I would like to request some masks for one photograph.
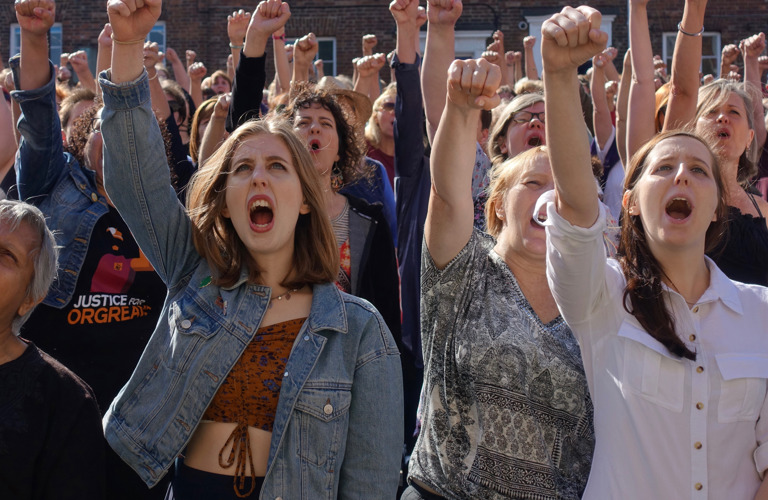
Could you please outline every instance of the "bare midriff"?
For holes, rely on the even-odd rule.
[[[207,421],[202,421],[195,431],[187,446],[184,458],[184,464],[189,467],[211,473],[234,476],[237,472],[237,468],[234,463],[227,467],[223,466],[220,462],[220,455],[222,461],[226,461],[232,450],[232,443],[227,443],[238,424]],[[266,474],[270,444],[272,433],[254,427],[248,426],[248,435],[250,442],[250,452],[253,463],[253,476],[262,477]],[[251,468],[248,460],[245,464],[245,477],[251,476]],[[225,448],[221,447],[226,443]]]

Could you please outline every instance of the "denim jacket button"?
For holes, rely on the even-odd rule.
[[[191,321],[187,319],[181,321],[180,326],[184,329],[189,329],[191,326]]]
[[[98,195],[94,192],[95,193],[91,193],[91,199],[93,202],[97,202],[98,200]]]
[[[329,415],[333,413],[333,406],[330,404],[326,404],[323,409],[324,413],[327,415]]]

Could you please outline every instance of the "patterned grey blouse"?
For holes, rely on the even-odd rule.
[[[591,402],[577,342],[561,317],[543,325],[522,294],[510,269],[493,249],[495,242],[491,236],[475,230],[467,246],[442,270],[436,269],[425,244],[422,253],[422,340],[425,368],[422,408],[422,429],[409,465],[409,474],[448,499],[579,499],[584,490],[589,473],[594,446]]]

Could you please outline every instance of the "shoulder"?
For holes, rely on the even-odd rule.
[[[361,198],[351,195],[345,194],[351,209],[358,213],[366,216],[370,218],[378,218],[382,217],[382,210],[383,206],[380,202],[371,203]]]
[[[31,362],[37,366],[36,385],[42,391],[54,397],[58,405],[64,404],[70,408],[75,408],[90,405],[98,412],[95,396],[90,386],[57,360],[38,348],[30,341],[27,349],[33,349]]]

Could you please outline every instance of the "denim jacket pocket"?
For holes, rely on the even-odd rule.
[[[190,361],[200,356],[200,352],[205,349],[198,345],[211,339],[222,326],[203,309],[191,295],[188,291],[180,300],[170,304],[168,316],[170,336],[170,341],[162,357],[163,364],[178,373],[184,373]]]
[[[335,460],[338,456],[340,450],[346,439],[351,401],[351,387],[343,388],[309,388],[305,387],[298,396],[295,407],[296,411],[294,415],[297,421],[294,432],[298,433],[298,447],[297,452],[300,458],[312,464],[329,469],[333,469]]]
[[[739,421],[756,421],[765,400],[768,375],[768,356],[750,353],[723,353],[715,356],[721,375],[721,389],[718,407],[718,422],[723,423],[731,423]]]
[[[619,328],[618,335],[624,339],[624,362],[622,378],[623,386],[647,401],[677,413],[682,411],[684,403],[685,365],[680,359],[671,354],[665,346],[651,336],[642,328],[626,321]]]

